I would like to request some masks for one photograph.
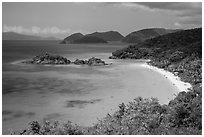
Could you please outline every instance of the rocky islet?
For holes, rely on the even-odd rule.
[[[43,64],[59,65],[63,65],[61,64],[66,65],[70,64],[81,65],[96,66],[100,66],[109,65],[99,58],[93,57],[87,60],[77,59],[73,62],[66,58],[62,56],[51,54],[46,52],[45,54],[38,55],[33,58],[30,60],[23,61],[22,63],[29,64],[40,64],[45,65]]]

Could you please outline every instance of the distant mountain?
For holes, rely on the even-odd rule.
[[[178,29],[172,30],[174,29],[155,28],[150,28],[148,29],[144,29],[137,31],[133,32],[129,34],[122,40],[123,42],[132,43],[137,43],[142,42],[148,39],[156,37],[162,35],[175,32],[178,31],[182,31]]]
[[[78,42],[82,43],[83,41],[85,42],[94,43],[96,43],[94,42],[99,43],[97,42],[102,43],[100,42],[105,43],[103,42],[107,43],[107,41],[120,41],[125,37],[123,36],[118,32],[116,31],[109,31],[107,32],[95,32],[90,34],[84,35],[80,33],[75,33],[67,37],[61,42],[62,44],[71,43],[78,43]]]
[[[80,39],[84,37],[84,36],[95,37],[102,39],[107,42],[108,41],[120,41],[130,43],[137,43],[142,42],[148,39],[152,38],[166,34],[171,33],[178,31],[182,31],[181,30],[175,29],[176,30],[171,29],[157,28],[150,28],[148,29],[144,29],[137,31],[133,32],[129,34],[125,37],[120,34],[119,32],[115,31],[99,32],[95,32],[90,34],[84,35],[80,33],[75,33],[65,38],[61,43],[65,44],[68,43],[75,43],[79,41],[77,40],[81,41]],[[83,38],[82,42],[84,40]]]
[[[21,34],[13,32],[2,32],[2,40],[60,40],[54,37],[44,37],[29,35]]]
[[[100,38],[105,40],[106,41],[120,41],[125,37],[123,36],[118,32],[116,31],[109,31],[107,32],[96,32],[89,34],[87,34],[87,36],[91,36]]]
[[[82,38],[74,40],[72,43],[77,43],[75,44],[84,43],[106,43],[108,42],[100,38],[91,36],[83,36]]]
[[[76,40],[82,38],[84,35],[80,33],[75,33],[65,38],[61,43],[64,44],[68,43],[72,43]]]

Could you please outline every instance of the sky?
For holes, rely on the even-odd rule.
[[[125,36],[131,32],[146,28],[151,28],[155,27],[159,28],[178,29],[188,29],[198,27],[202,27],[202,2],[192,2],[194,3],[186,2],[181,3],[175,2],[115,2],[91,2],[48,2],[3,2],[2,7],[2,31],[5,32],[11,31],[24,34],[43,36],[53,36],[59,38],[64,38],[74,33],[79,32],[86,34],[96,32],[101,32],[113,30],[118,32]]]

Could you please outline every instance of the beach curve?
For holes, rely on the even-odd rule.
[[[150,69],[159,73],[164,76],[176,87],[177,87],[177,88],[180,92],[184,91],[186,92],[190,89],[192,89],[192,85],[189,83],[181,81],[180,77],[174,75],[173,73],[160,68],[158,68],[154,66],[150,65],[146,63],[142,63],[144,64],[140,64],[140,66],[145,68]]]

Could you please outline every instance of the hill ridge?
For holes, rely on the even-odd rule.
[[[163,35],[170,33],[172,33],[178,31],[182,31],[179,29],[173,29],[157,28],[145,28],[147,29],[143,29],[136,31],[132,32],[125,36],[123,40],[122,40],[123,42],[132,43],[137,43],[145,41],[145,40],[153,38],[158,36]]]
[[[32,35],[28,35],[14,32],[10,31],[8,32],[2,32],[2,40],[60,40],[58,38],[52,37],[44,37]]]

